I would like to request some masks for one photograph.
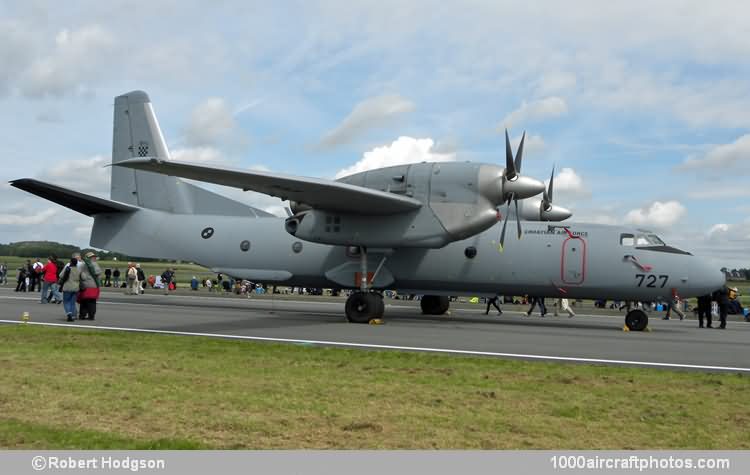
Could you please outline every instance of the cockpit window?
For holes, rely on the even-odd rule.
[[[662,246],[666,245],[659,237],[654,234],[650,234],[649,233],[648,238],[653,246],[654,245]]]
[[[666,245],[657,235],[648,233],[650,234],[637,234],[635,242],[636,246],[664,246]]]
[[[637,249],[646,251],[668,253],[688,255],[693,255],[687,252],[668,245],[660,238],[656,234],[643,230],[638,230],[638,234],[630,234],[624,233],[620,235],[620,241],[622,246],[631,246],[635,245]]]

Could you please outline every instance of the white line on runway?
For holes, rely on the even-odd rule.
[[[290,343],[333,346],[353,348],[380,349],[437,353],[514,358],[523,359],[590,363],[671,368],[746,372],[750,373],[750,368],[701,365],[605,359],[537,355],[450,349],[357,343],[333,341],[280,338],[224,334],[173,331],[167,330],[144,329],[73,324],[36,322],[21,322],[13,320],[0,320],[0,323],[23,325],[35,325],[57,327],[121,331],[141,333],[211,337],[227,339]]]

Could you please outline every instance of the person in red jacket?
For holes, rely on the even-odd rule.
[[[56,256],[53,255],[48,257],[47,262],[42,268],[40,275],[42,282],[41,298],[40,303],[44,304],[49,302],[50,298],[54,298],[54,303],[58,303],[62,302],[62,297],[57,287],[57,271]],[[50,297],[47,293],[51,291]]]

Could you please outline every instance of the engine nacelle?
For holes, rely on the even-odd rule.
[[[299,213],[285,220],[285,228],[288,233],[300,239],[321,244],[351,246],[363,246],[375,248],[396,248],[405,247],[440,248],[453,241],[475,234],[477,229],[489,227],[497,221],[495,209],[489,209],[475,220],[462,227],[453,229],[461,234],[449,233],[430,209],[423,209],[410,213],[385,216],[361,216],[313,209]]]
[[[471,237],[493,226],[498,220],[497,206],[504,202],[509,192],[521,197],[540,192],[544,185],[538,181],[519,176],[513,181],[504,180],[504,169],[495,165],[464,162],[447,162],[443,163],[421,163],[376,169],[341,178],[341,182],[411,197],[424,204],[421,208],[411,212],[381,215],[363,207],[361,214],[312,209],[301,203],[292,203],[294,215],[286,220],[286,230],[297,238],[322,244],[390,248],[408,247],[439,248],[451,242]]]

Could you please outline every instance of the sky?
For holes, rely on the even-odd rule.
[[[0,0],[0,134],[4,148],[0,170],[0,242],[47,239],[86,246],[93,220],[7,186],[9,180],[30,176],[107,198],[112,137],[113,97],[138,88],[148,92],[174,159],[329,178],[381,166],[428,160],[464,160],[504,164],[504,129],[515,144],[528,133],[522,173],[546,180],[555,166],[555,203],[573,210],[572,221],[633,225],[653,229],[667,242],[711,259],[718,267],[750,267],[750,3],[738,1],[519,2],[465,0],[449,2],[411,0],[276,2],[235,1],[205,2],[166,0],[48,2]],[[281,202],[262,195],[224,188],[223,193],[283,216]]]

